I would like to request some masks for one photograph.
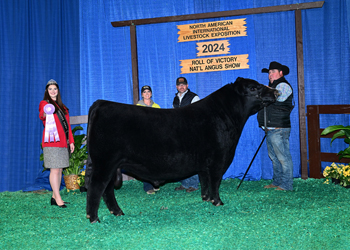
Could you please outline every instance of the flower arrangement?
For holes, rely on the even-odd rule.
[[[82,170],[78,176],[77,182],[80,187],[84,187],[85,183],[85,170],[83,170],[83,172]]]
[[[350,167],[349,165],[339,164],[332,163],[331,166],[328,166],[324,169],[323,174],[323,175],[326,179],[325,183],[328,184],[329,184],[330,180],[338,180],[340,185],[346,187],[346,186],[350,186]]]
[[[332,163],[331,166],[328,166],[324,169],[323,174],[323,175],[328,181],[332,179],[339,179],[340,173],[340,168],[334,163]]]
[[[339,179],[340,179],[340,185],[345,186],[343,187],[350,186],[350,167],[349,165],[345,165],[341,164],[340,166],[342,167],[341,175]]]

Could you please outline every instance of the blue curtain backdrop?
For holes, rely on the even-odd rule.
[[[113,28],[110,22],[128,20],[252,8],[309,2],[314,1],[278,0],[268,1],[258,0],[232,1],[182,0],[121,1],[111,0],[6,0],[0,2],[1,34],[0,49],[0,113],[1,163],[0,191],[14,191],[26,189],[37,182],[41,183],[48,179],[40,174],[43,166],[38,157],[41,153],[40,144],[43,127],[38,117],[38,105],[43,96],[46,82],[52,77],[59,83],[64,103],[70,108],[70,115],[86,115],[91,104],[98,99],[103,99],[132,104],[132,80],[129,27]],[[188,80],[190,89],[203,98],[227,83],[234,82],[238,76],[255,79],[264,84],[268,83],[267,74],[261,73],[261,69],[268,66],[273,59],[289,66],[290,74],[286,77],[294,89],[296,106],[292,113],[292,133],[290,138],[294,168],[294,177],[300,177],[300,154],[296,49],[294,12],[279,12],[266,14],[144,25],[136,27],[138,51],[140,87],[146,84],[153,88],[153,100],[163,108],[171,108],[173,98],[176,91],[175,80],[181,73],[179,60],[196,58],[196,42],[178,43],[177,25],[231,19],[246,18],[247,37],[230,38],[230,55],[249,54],[249,69],[217,72],[184,74]],[[349,0],[327,0],[321,9],[302,10],[305,77],[305,104],[348,104],[350,72],[349,67]],[[252,116],[246,124],[233,162],[223,178],[242,178],[264,134],[257,126],[256,116]],[[246,178],[250,180],[272,179],[272,166],[264,143]],[[321,116],[321,127],[337,124],[349,125],[349,115]],[[345,147],[339,141],[331,147],[327,141],[321,145],[324,151],[337,152]]]
[[[32,185],[42,170],[42,163],[38,160],[41,153],[40,145],[43,127],[38,115],[39,102],[43,99],[46,83],[52,78],[58,82],[64,103],[70,109],[70,115],[80,115],[80,84],[79,75],[80,71],[79,12],[79,1],[58,1],[36,0],[31,1],[17,0],[0,1],[0,12],[1,24],[0,35],[1,39],[0,48],[0,133],[1,141],[0,191],[13,191],[20,190]]]

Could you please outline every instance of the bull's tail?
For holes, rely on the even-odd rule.
[[[117,189],[121,188],[123,179],[122,177],[122,173],[120,168],[118,168],[116,174],[115,178],[114,179],[114,188]]]
[[[88,114],[88,118],[87,133],[87,144],[89,149],[89,140],[91,133],[90,129],[91,131],[92,122],[94,119],[94,118],[96,115],[95,109],[98,105],[99,100],[97,101],[96,101],[90,106]]]
[[[88,157],[86,165],[85,180],[85,188],[87,188],[88,189],[90,181],[91,173],[92,173],[93,163],[92,163],[89,151],[90,147],[89,139],[91,135],[91,126],[95,116],[96,116],[95,108],[98,106],[98,101],[95,101],[91,107],[90,107],[88,115],[87,135],[87,143]]]

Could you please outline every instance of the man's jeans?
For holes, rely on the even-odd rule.
[[[273,180],[272,184],[286,190],[293,190],[293,164],[290,152],[289,144],[289,140],[291,128],[279,128],[273,129],[268,131],[266,139],[267,146],[268,150],[268,154],[273,164]]]
[[[180,181],[181,185],[187,189],[191,187],[198,189],[198,185],[199,181],[198,175],[193,175],[195,176],[192,176],[186,179]]]
[[[153,190],[154,188],[152,184],[147,182],[143,182],[143,188],[145,192],[150,191],[148,190]]]

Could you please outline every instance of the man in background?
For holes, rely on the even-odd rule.
[[[178,108],[186,106],[199,100],[201,100],[200,99],[196,93],[191,92],[189,88],[188,87],[187,79],[184,77],[179,77],[176,81],[176,87],[178,91],[175,95],[173,102],[173,108]],[[191,192],[197,190],[198,190],[199,179],[197,174],[186,179],[180,181],[181,185],[181,186],[175,188],[176,191],[182,190],[186,190],[186,192]]]

